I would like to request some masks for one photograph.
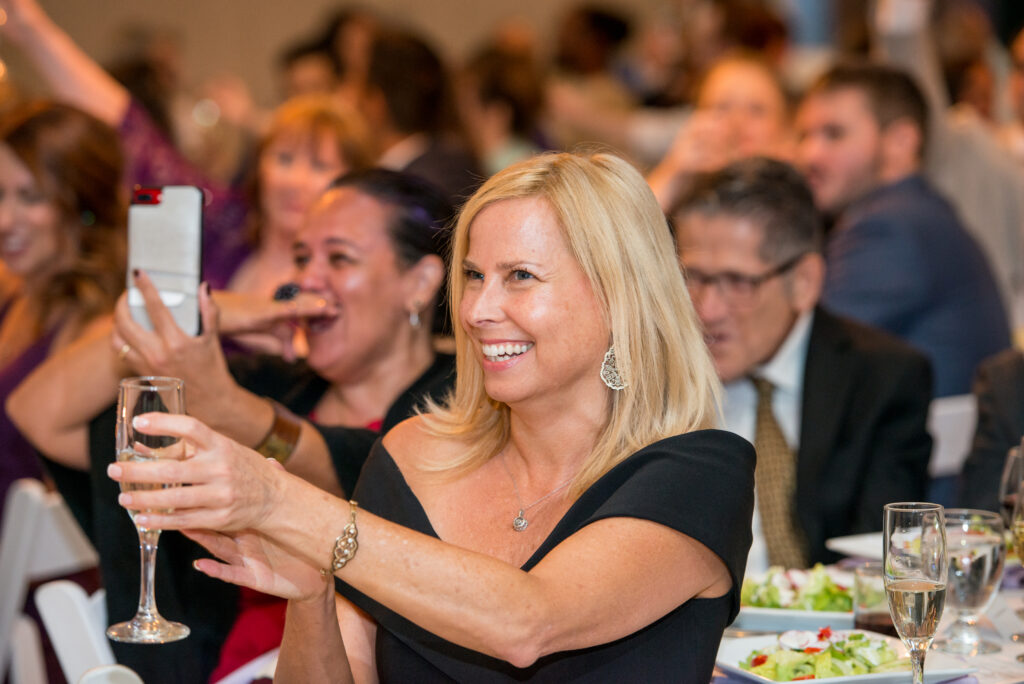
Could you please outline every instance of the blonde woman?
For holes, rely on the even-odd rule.
[[[196,567],[208,575],[289,597],[288,622],[277,675],[283,681],[562,680],[581,677],[594,681],[708,681],[722,631],[735,615],[750,536],[754,457],[751,445],[728,433],[704,430],[715,418],[717,381],[677,264],[665,220],[641,176],[618,157],[557,154],[521,162],[492,178],[469,200],[456,228],[451,285],[457,349],[457,388],[446,403],[397,426],[373,449],[355,493],[359,506],[319,491],[189,417],[152,415],[137,424],[145,431],[181,435],[196,448],[188,462],[113,465],[108,473],[119,482],[188,482],[195,486],[122,495],[123,506],[144,511],[175,508],[172,514],[141,513],[138,524],[187,530],[226,563],[202,559]],[[320,577],[334,573],[341,598]]]

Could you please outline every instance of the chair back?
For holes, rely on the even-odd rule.
[[[58,580],[41,585],[35,592],[35,601],[67,682],[76,682],[90,669],[104,665],[115,665],[116,661],[105,633],[106,627],[105,592],[102,588],[89,597],[77,583],[66,580]]]
[[[85,672],[78,681],[78,684],[143,684],[141,677],[133,670],[124,665],[105,665],[92,668]]]
[[[935,399],[930,404],[927,424],[928,430],[933,439],[933,447],[929,467],[929,475],[934,478],[958,475],[969,452],[975,429],[977,417],[977,408],[976,399],[972,393]]]
[[[71,514],[59,493],[48,491],[40,481],[32,479],[21,479],[13,483],[8,491],[4,507],[3,527],[0,531],[0,677],[6,671],[11,653],[11,637],[13,628],[23,607],[29,582],[72,573],[98,565],[98,556]]]

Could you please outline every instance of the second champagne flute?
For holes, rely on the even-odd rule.
[[[153,412],[184,414],[183,381],[177,378],[151,377],[126,378],[119,385],[116,430],[117,460],[143,462],[158,459],[183,459],[185,443],[178,438],[161,435],[149,435],[135,430],[133,420],[137,415]],[[166,643],[186,638],[190,632],[188,626],[164,619],[157,610],[154,595],[155,558],[161,530],[141,527],[136,524],[139,538],[141,561],[140,597],[136,616],[129,621],[113,625],[107,629],[107,636],[114,640],[131,643]],[[134,483],[122,485],[122,491],[151,490],[175,485]],[[129,509],[129,515],[135,520],[134,512]]]
[[[886,504],[884,508],[883,528],[884,540],[884,578],[891,616],[897,632],[908,649],[912,663],[914,684],[923,684],[925,655],[934,637],[942,612],[946,594],[947,570],[946,530],[943,506],[931,503],[908,502]]]

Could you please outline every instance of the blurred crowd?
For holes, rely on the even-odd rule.
[[[190,412],[247,446],[255,446],[281,412],[306,418],[287,469],[334,493],[352,492],[371,440],[412,412],[416,396],[444,396],[453,369],[445,284],[446,227],[482,181],[511,165],[545,151],[610,150],[642,171],[669,221],[725,395],[725,426],[755,442],[756,374],[784,362],[800,368],[780,431],[803,461],[817,428],[831,436],[812,462],[844,459],[844,466],[800,466],[786,496],[808,494],[785,510],[759,510],[763,527],[803,525],[783,563],[831,560],[823,539],[868,529],[886,498],[933,496],[990,509],[1003,457],[1024,427],[980,437],[963,474],[928,488],[926,414],[931,399],[970,394],[979,363],[998,353],[1014,364],[1013,331],[1024,325],[1024,31],[1024,11],[1014,2],[951,0],[839,1],[677,0],[649,25],[636,22],[625,6],[578,4],[563,14],[549,46],[526,20],[506,21],[458,65],[422,34],[369,5],[344,7],[283,48],[274,74],[282,102],[270,111],[258,105],[241,79],[225,75],[189,93],[182,86],[180,39],[155,28],[124,33],[122,57],[101,67],[31,0],[2,0],[1,37],[30,60],[50,95],[46,101],[19,97],[23,85],[5,78],[0,126],[0,396],[8,411],[0,420],[0,487],[26,476],[54,479],[101,553],[105,578],[134,573],[130,521],[114,506],[117,483],[99,485],[113,433],[111,403],[121,375],[153,373],[186,378]],[[203,187],[204,332],[189,340],[168,327],[143,330],[132,321],[123,299],[128,187],[170,185]],[[231,624],[283,619],[283,607],[253,595],[231,596],[242,608],[212,617],[187,601],[225,593],[210,578],[163,580],[169,598],[200,627],[181,663],[181,682],[226,672],[279,641],[281,632],[224,639]],[[182,578],[195,551],[170,545],[163,572]],[[981,429],[994,426],[991,402],[1024,403],[1023,396],[982,401]],[[111,613],[125,613],[131,600],[108,591]],[[817,503],[817,487],[836,487],[836,500]],[[855,356],[822,361],[807,347]],[[833,416],[806,408],[809,403],[838,406]],[[274,297],[288,283],[301,294]],[[785,393],[788,371],[774,385]]]

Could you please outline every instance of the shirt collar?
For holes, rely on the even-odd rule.
[[[753,375],[764,378],[780,390],[797,393],[802,386],[806,355],[813,318],[813,309],[803,314],[797,319],[783,343],[773,357],[766,363],[755,369]]]

